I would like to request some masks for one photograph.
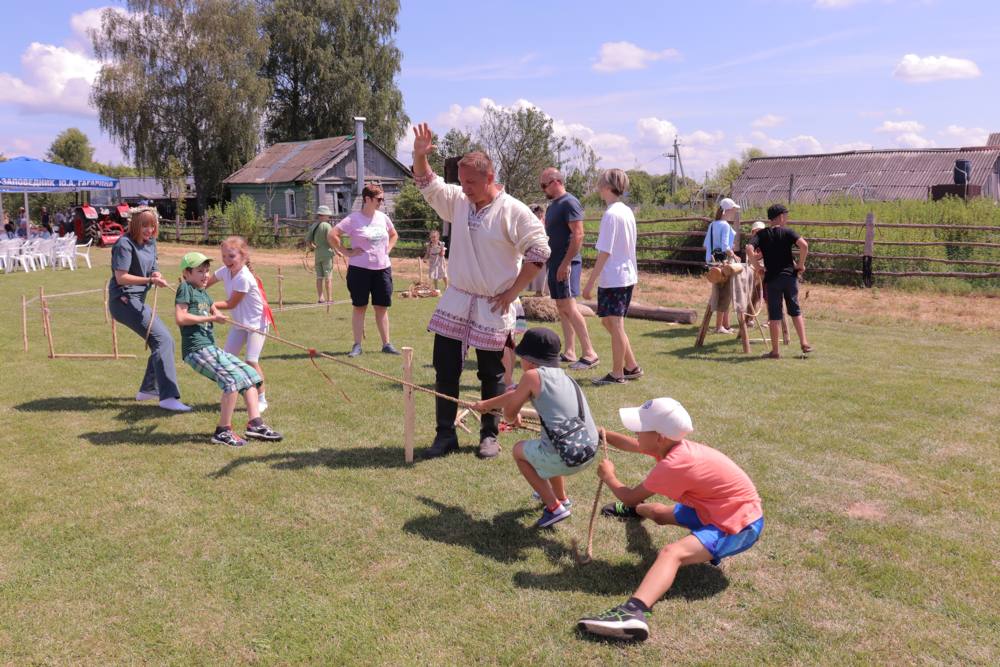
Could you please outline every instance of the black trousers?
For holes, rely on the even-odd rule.
[[[433,364],[436,374],[436,392],[459,398],[460,377],[463,369],[462,342],[435,334],[433,351]],[[485,400],[502,394],[505,389],[504,381],[503,351],[491,351],[476,349],[478,368],[477,376],[481,384],[481,398]],[[455,422],[458,407],[456,403],[440,398],[436,398],[436,431],[439,436],[455,434]],[[497,436],[499,429],[499,418],[494,415],[482,415],[480,439]]]

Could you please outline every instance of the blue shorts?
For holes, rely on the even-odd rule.
[[[548,285],[551,299],[563,299],[580,296],[581,292],[580,286],[582,270],[582,262],[572,262],[570,269],[569,279],[565,281],[559,282],[556,277],[559,265],[555,262],[549,261],[547,265],[548,271]]]
[[[756,543],[763,529],[764,521],[763,516],[752,523],[736,534],[729,534],[711,524],[703,524],[698,517],[696,511],[691,507],[678,503],[673,508],[674,517],[678,524],[689,529],[693,535],[697,538],[713,557],[711,563],[718,566],[722,559],[735,555],[748,549]]]

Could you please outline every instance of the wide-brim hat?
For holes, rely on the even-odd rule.
[[[325,205],[320,205],[316,211],[316,215],[323,215],[332,217],[333,213],[329,207]]]
[[[535,327],[526,331],[514,351],[520,357],[540,366],[558,368],[560,364],[559,356],[561,348],[561,341],[558,335],[550,329],[543,327]]]

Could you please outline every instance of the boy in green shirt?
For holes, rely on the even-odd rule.
[[[212,442],[237,447],[245,445],[246,441],[234,433],[231,426],[238,393],[243,394],[250,419],[244,432],[247,438],[276,441],[282,440],[282,435],[266,425],[260,417],[258,402],[258,388],[263,381],[256,371],[237,357],[215,346],[213,331],[213,322],[225,323],[228,319],[214,308],[213,301],[205,290],[210,277],[210,259],[201,253],[192,251],[183,257],[180,265],[184,280],[178,287],[175,300],[175,319],[181,331],[182,353],[183,360],[201,374],[216,382],[222,390],[220,421],[212,438]]]

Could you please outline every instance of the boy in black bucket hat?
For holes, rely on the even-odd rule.
[[[576,382],[560,368],[561,339],[550,329],[539,327],[527,330],[514,351],[520,357],[523,373],[516,387],[500,396],[473,404],[472,409],[482,413],[502,408],[505,421],[515,426],[521,423],[520,410],[529,399],[542,421],[542,433],[538,439],[520,441],[514,447],[513,456],[521,473],[537,493],[544,505],[543,514],[534,526],[547,528],[569,517],[571,512],[564,478],[585,469],[593,462],[598,443],[598,431],[585,398]]]

